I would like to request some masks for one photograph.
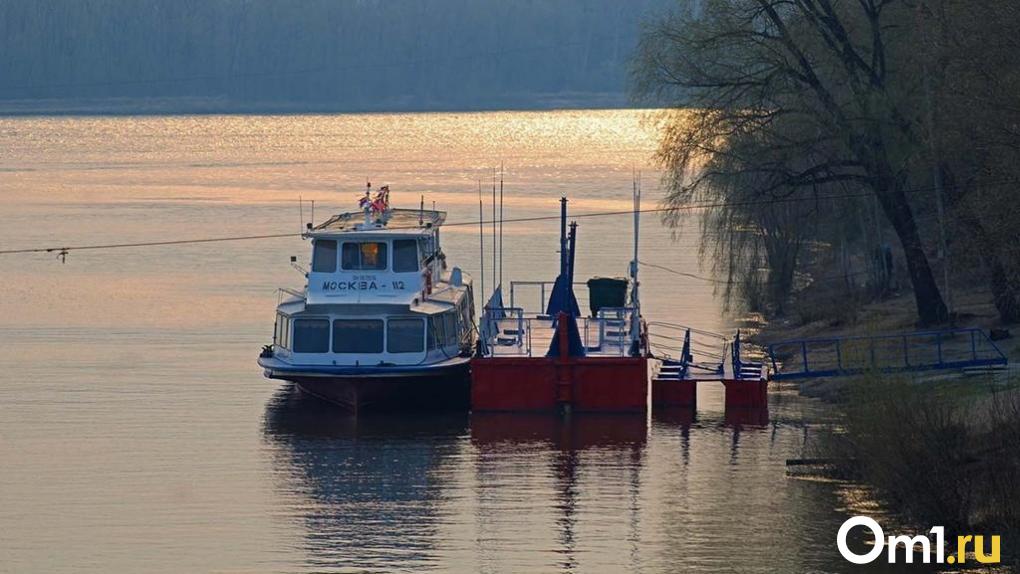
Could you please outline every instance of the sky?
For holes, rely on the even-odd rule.
[[[69,106],[100,102],[115,108],[149,105],[217,110],[252,109],[364,111],[587,107],[622,107],[628,105],[628,72],[642,22],[677,3],[670,0],[346,0],[41,0],[0,2],[0,53],[0,107]]]

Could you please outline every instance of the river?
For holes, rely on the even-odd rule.
[[[63,263],[55,253],[0,256],[0,572],[291,572],[420,571],[495,572],[843,572],[852,570],[835,549],[835,533],[847,515],[833,484],[787,477],[785,459],[801,456],[825,410],[787,390],[773,390],[769,422],[726,419],[720,388],[703,384],[693,418],[481,416],[461,415],[350,418],[261,375],[255,356],[272,335],[277,286],[301,286],[288,256],[307,264],[309,247],[296,237],[266,240],[70,252]],[[557,214],[559,196],[567,195],[572,214],[630,209],[632,173],[640,170],[647,209],[663,197],[653,159],[657,139],[644,111],[562,111],[302,116],[33,117],[0,119],[0,249],[154,241],[299,232],[314,199],[316,219],[353,208],[367,181],[391,186],[394,205],[416,207],[421,196],[448,212],[451,223],[477,220],[479,179],[489,214],[493,166],[505,165],[505,216],[510,219]],[[641,269],[645,315],[714,331],[733,328],[709,281],[650,267]],[[551,280],[555,274],[558,222],[506,223],[503,279]],[[629,216],[581,219],[576,276],[624,275],[632,246]],[[642,218],[642,260],[704,277],[711,271],[699,268],[696,212],[676,236],[649,213]],[[443,231],[448,261],[481,278],[477,227],[461,226]],[[487,286],[493,286],[491,250],[485,256]]]

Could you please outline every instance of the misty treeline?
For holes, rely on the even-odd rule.
[[[476,1],[460,0],[16,0],[0,3],[0,100],[135,98],[218,98],[234,102],[310,102],[341,110],[416,109],[554,105],[560,102],[625,104],[628,65],[637,41],[642,19],[666,6],[669,0],[557,0]]]
[[[1020,3],[957,0],[704,0],[678,4],[671,13],[647,25],[633,69],[639,96],[665,99],[677,110],[661,117],[663,133],[659,155],[667,171],[667,207],[679,208],[699,201],[709,205],[703,224],[703,252],[725,279],[727,297],[771,314],[789,313],[791,292],[827,297],[823,317],[839,317],[858,302],[912,288],[920,324],[945,323],[952,293],[987,288],[1003,322],[1020,321],[1017,185],[1020,181],[1020,50]],[[666,218],[673,225],[682,221],[677,209]]]

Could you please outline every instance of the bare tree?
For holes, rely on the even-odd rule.
[[[855,186],[873,193],[901,245],[911,281],[920,322],[931,325],[947,320],[947,311],[928,260],[909,197],[911,160],[919,153],[918,119],[913,109],[901,106],[889,84],[890,77],[886,57],[896,33],[889,33],[892,26],[913,14],[893,0],[861,0],[837,3],[830,0],[705,0],[697,13],[673,13],[649,28],[643,36],[636,68],[638,94],[667,100],[692,111],[667,125],[659,155],[667,169],[668,206],[679,207],[695,198],[724,195],[736,185],[763,201]]]

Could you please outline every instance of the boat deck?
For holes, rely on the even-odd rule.
[[[483,334],[487,343],[487,356],[498,357],[521,357],[546,356],[555,335],[555,321],[547,316],[537,315],[532,317],[508,317],[500,319],[484,319]],[[628,322],[630,318],[593,318],[588,317],[577,319],[580,336],[587,356],[597,356],[618,357],[627,355],[631,345]]]

